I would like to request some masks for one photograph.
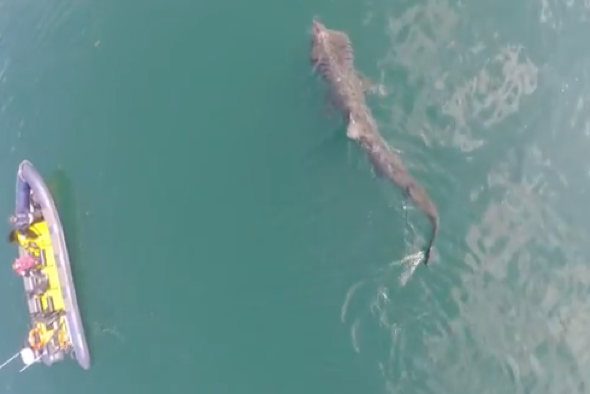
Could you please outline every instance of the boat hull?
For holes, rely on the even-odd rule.
[[[50,259],[54,263],[61,296],[63,300],[63,309],[65,313],[65,328],[68,334],[71,347],[68,352],[71,357],[75,359],[82,368],[89,369],[91,364],[90,355],[80,313],[71,270],[71,265],[63,229],[56,206],[48,187],[39,173],[29,161],[25,160],[19,165],[17,177],[16,194],[16,213],[20,213],[24,210],[31,212],[33,208],[33,201],[41,211],[51,242],[51,247],[46,249],[51,254]],[[50,365],[63,359],[63,353],[57,352],[51,356],[47,356],[42,359],[44,363]],[[23,256],[27,253],[21,245],[18,255]],[[37,312],[29,301],[29,309],[31,313]],[[29,286],[25,277],[25,289]]]

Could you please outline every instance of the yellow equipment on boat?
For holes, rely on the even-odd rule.
[[[43,311],[65,311],[64,299],[61,288],[58,271],[55,262],[54,254],[48,229],[45,220],[32,225],[30,229],[38,236],[31,238],[18,232],[18,242],[30,255],[41,260],[43,254],[44,263],[40,266],[39,270],[48,280],[49,286],[45,293],[37,297],[39,298]]]

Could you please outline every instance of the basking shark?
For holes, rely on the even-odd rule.
[[[439,218],[437,209],[422,186],[411,176],[396,153],[392,151],[380,134],[375,120],[366,102],[365,94],[372,93],[387,94],[381,86],[374,84],[354,67],[354,55],[351,42],[347,34],[341,31],[326,28],[320,21],[314,19],[312,28],[311,63],[314,70],[318,72],[328,86],[330,103],[339,111],[347,125],[347,137],[356,142],[363,148],[377,175],[388,179],[401,188],[404,192],[419,208],[428,218],[431,224],[432,232],[425,254],[424,265],[429,263],[434,243],[438,234]]]

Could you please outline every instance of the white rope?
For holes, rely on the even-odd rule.
[[[44,354],[41,354],[29,364],[24,366],[24,367],[19,370],[19,372],[22,372],[28,368],[32,365],[39,361],[43,355]]]
[[[20,351],[11,357],[1,365],[0,366],[0,371],[3,368],[19,356],[20,352]]]

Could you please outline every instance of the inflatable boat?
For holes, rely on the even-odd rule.
[[[43,179],[31,163],[26,160],[19,165],[16,183],[16,198],[15,211],[10,220],[12,230],[9,237],[11,242],[18,246],[18,256],[13,265],[13,269],[23,280],[31,322],[30,329],[20,356],[26,368],[39,362],[49,365],[62,361],[68,356],[74,359],[84,369],[90,369],[90,355],[79,310],[63,229],[55,204],[48,188]]]

